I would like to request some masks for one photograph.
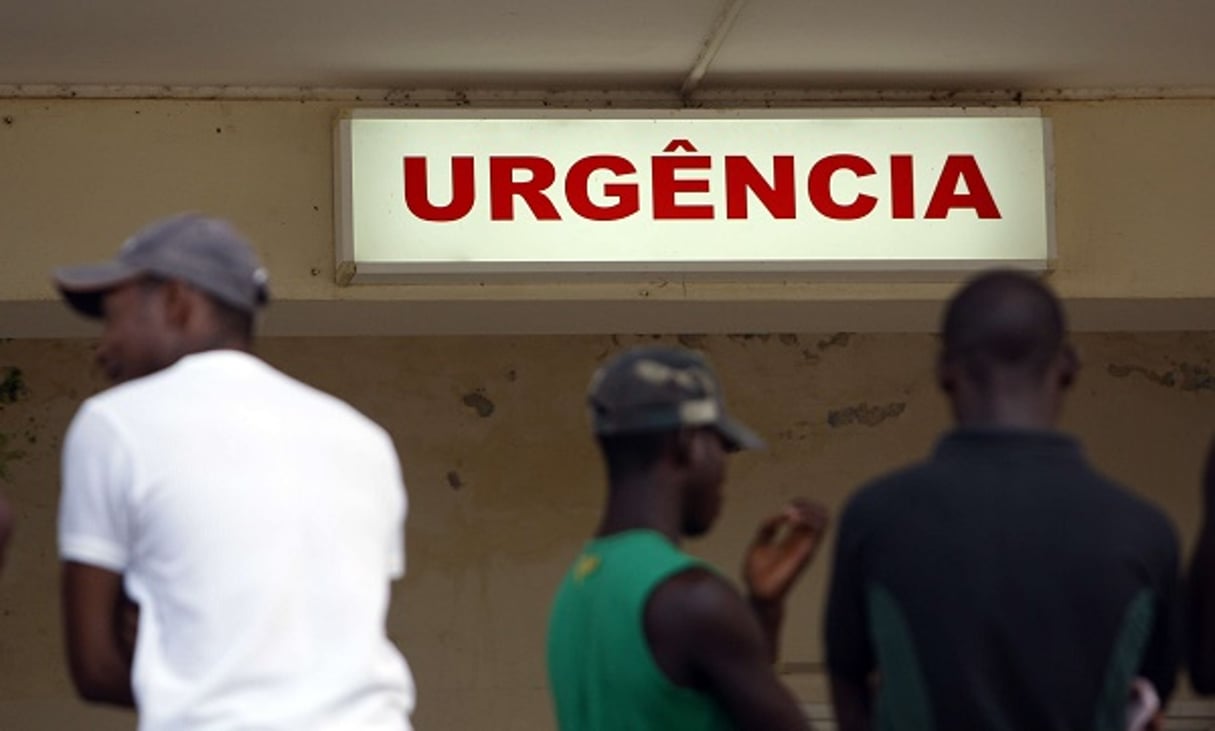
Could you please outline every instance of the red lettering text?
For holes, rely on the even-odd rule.
[[[604,195],[615,199],[616,203],[606,206],[598,205],[591,201],[589,193],[589,178],[596,170],[605,170],[617,175],[637,173],[635,167],[623,157],[606,155],[596,155],[582,158],[572,165],[565,178],[565,193],[570,206],[575,213],[589,220],[604,221],[619,220],[639,212],[639,191],[636,183],[606,183],[603,187]]]
[[[950,155],[946,160],[924,217],[926,219],[945,219],[951,210],[968,208],[974,210],[980,219],[997,219],[1001,216],[987,184],[973,155]],[[959,181],[963,182],[967,192],[960,194],[957,190]]]
[[[725,156],[725,182],[727,219],[744,219],[748,217],[748,191],[752,192],[775,219],[792,219],[796,216],[794,161],[793,156],[777,156],[773,158],[773,183],[769,183],[747,158],[742,156]]]
[[[891,214],[893,219],[914,219],[914,175],[913,158],[909,155],[892,155],[890,159],[891,165]]]
[[[688,219],[712,219],[715,213],[711,204],[678,204],[675,196],[680,193],[705,193],[709,191],[709,179],[688,179],[675,177],[678,170],[708,170],[711,166],[711,157],[698,155],[689,157],[659,156],[652,158],[652,199],[655,220]],[[695,151],[695,147],[687,140],[673,140],[664,151],[671,151],[681,147],[689,151]]]
[[[490,158],[490,182],[491,220],[515,220],[514,207],[514,196],[521,197],[537,220],[559,220],[560,216],[552,202],[544,192],[555,181],[556,173],[552,162],[542,157],[528,156],[495,156]],[[530,179],[516,181],[514,174],[517,169],[530,172]]]
[[[911,154],[892,154],[877,165],[858,154],[840,153],[802,160],[791,154],[772,155],[770,168],[766,159],[738,155],[704,156],[688,139],[672,139],[662,153],[650,158],[650,191],[644,190],[637,176],[645,161],[601,152],[576,159],[567,169],[558,170],[552,160],[538,155],[500,155],[478,160],[471,156],[453,156],[436,164],[450,166],[450,200],[439,190],[436,203],[429,178],[429,159],[420,155],[403,157],[403,193],[407,211],[421,221],[446,223],[466,218],[475,210],[493,221],[512,221],[531,216],[538,221],[561,220],[558,206],[582,220],[607,222],[627,219],[641,213],[641,197],[650,196],[653,220],[711,220],[717,217],[718,200],[724,202],[726,220],[788,220],[798,218],[798,181],[804,173],[812,214],[839,221],[859,220],[873,214],[880,202],[887,220],[944,219],[958,211],[986,220],[1003,217],[974,154],[959,154],[919,161]],[[939,162],[942,166],[925,208],[916,209],[926,192],[917,190],[917,161],[922,171]],[[520,199],[527,211],[515,211]]]
[[[423,220],[435,222],[449,222],[463,218],[470,212],[475,200],[475,187],[473,161],[472,157],[453,157],[451,161],[452,171],[452,201],[444,206],[433,205],[429,197],[427,163],[426,157],[405,156],[404,161],[404,197],[406,206],[414,215]]]
[[[853,220],[861,218],[873,211],[877,203],[877,198],[866,194],[859,194],[851,204],[843,205],[833,199],[831,189],[831,178],[838,170],[847,170],[860,177],[876,174],[876,169],[865,159],[855,155],[839,154],[824,157],[811,168],[808,181],[810,201],[815,208],[826,217],[839,220]]]

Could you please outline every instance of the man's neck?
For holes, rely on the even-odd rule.
[[[1052,430],[1056,424],[1056,409],[1050,399],[1040,397],[1027,397],[1023,394],[994,394],[985,398],[955,403],[955,414],[958,425],[965,427],[993,427],[1034,430]]]
[[[681,537],[681,519],[678,500],[673,498],[675,487],[665,484],[651,476],[643,476],[615,482],[611,485],[604,514],[595,537],[603,537],[631,530],[647,529],[661,533],[674,543],[678,544]]]

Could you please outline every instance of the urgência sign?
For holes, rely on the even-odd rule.
[[[339,121],[337,140],[338,275],[348,281],[400,281],[436,275],[696,273],[756,274],[825,271],[965,271],[995,265],[1044,269],[1052,253],[1049,136],[1046,120],[1022,110],[963,114],[956,112],[801,112],[522,113],[518,112],[356,112]]]

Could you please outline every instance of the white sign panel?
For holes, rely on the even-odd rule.
[[[357,113],[339,122],[337,141],[339,275],[357,281],[426,279],[426,275],[516,273],[757,273],[823,271],[959,271],[999,265],[1044,269],[1053,252],[1047,122],[1023,111],[971,114],[851,112],[842,115],[653,112],[649,114],[557,113],[537,116],[515,113]]]

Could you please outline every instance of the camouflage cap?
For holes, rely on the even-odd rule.
[[[754,432],[730,416],[725,409],[718,380],[707,360],[699,353],[678,347],[652,346],[630,349],[614,357],[596,372],[591,381],[588,398],[595,435],[605,436],[674,430],[683,427],[710,427],[719,433],[730,451],[764,447],[762,439]]]

